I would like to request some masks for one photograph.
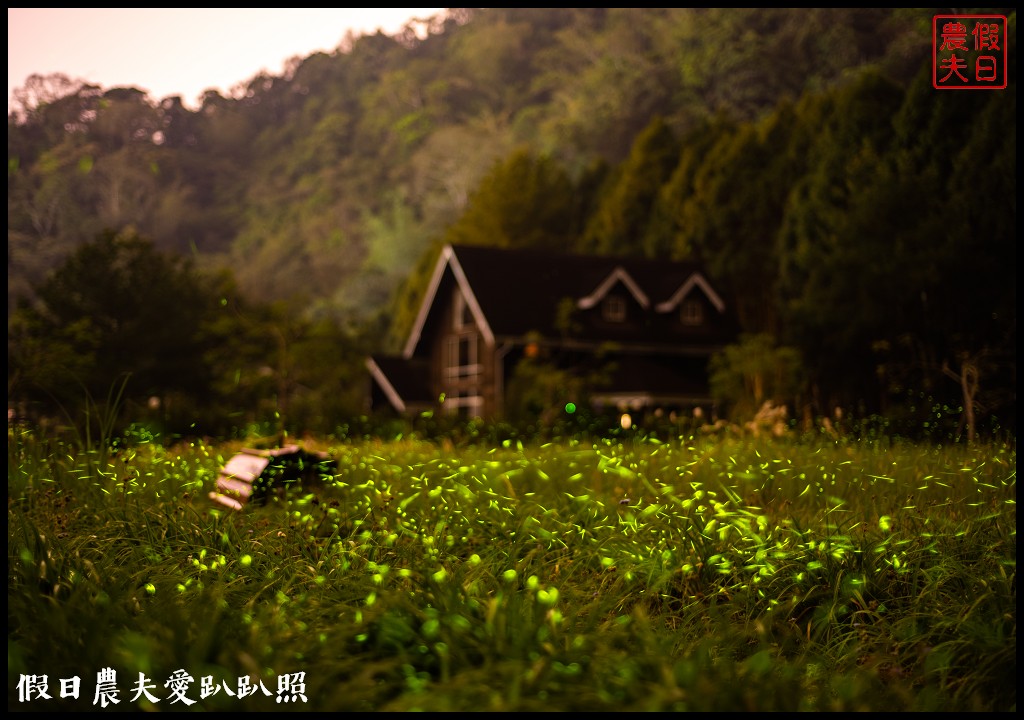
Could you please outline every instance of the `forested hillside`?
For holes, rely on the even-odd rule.
[[[227,97],[211,91],[194,112],[176,98],[151,98],[134,88],[100,88],[59,76],[33,77],[8,120],[9,395],[18,398],[72,397],[78,383],[103,393],[123,369],[99,361],[97,317],[53,310],[79,280],[65,262],[110,231],[147,239],[185,273],[200,273],[202,291],[190,291],[197,318],[187,357],[203,359],[202,373],[156,363],[139,397],[213,398],[241,419],[285,411],[311,426],[360,412],[360,352],[396,348],[407,331],[438,247],[446,241],[702,260],[734,297],[750,350],[768,344],[797,352],[801,368],[772,389],[779,399],[824,414],[837,404],[865,414],[976,411],[1005,425],[1015,420],[1015,12],[995,10],[1008,16],[1009,88],[990,92],[940,92],[931,86],[931,9],[452,9],[430,20],[426,35],[346,37],[335,52],[296,59],[283,76],[258,75]],[[51,300],[11,316],[20,300]],[[107,297],[107,313],[126,301]],[[159,379],[164,370],[190,383]],[[175,345],[164,336],[149,347]]]

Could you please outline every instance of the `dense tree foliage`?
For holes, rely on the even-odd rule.
[[[638,241],[646,237],[659,190],[678,164],[679,146],[674,134],[661,117],[655,117],[649,126],[638,135],[630,153],[607,184],[607,188],[598,199],[583,234],[579,249],[604,254],[628,254],[636,252]]]
[[[245,421],[300,412],[319,418],[361,411],[359,351],[400,347],[443,241],[701,259],[734,304],[744,332],[795,353],[787,398],[823,415],[840,405],[855,412],[918,413],[944,406],[970,426],[982,416],[1013,425],[1015,409],[1015,11],[1008,14],[1009,88],[998,92],[939,92],[930,85],[931,11],[906,9],[492,8],[452,9],[426,22],[427,34],[347,36],[335,51],[294,60],[281,77],[261,73],[224,96],[211,90],[195,111],[175,97],[153,100],[134,88],[100,88],[59,75],[30,78],[8,118],[9,393],[28,393],[33,374],[61,399],[74,394],[72,378],[87,378],[91,393],[105,391],[92,369],[132,369],[139,393],[194,393],[207,384],[225,414]],[[81,309],[56,319],[40,310],[71,291],[86,249],[111,227],[116,235],[152,238],[152,252],[189,256],[203,279],[171,272],[163,289],[174,294],[189,277],[191,298],[160,336],[137,345],[156,348],[189,325],[214,334],[190,339],[173,381],[162,376],[175,356],[115,363],[125,341]],[[210,314],[205,296],[213,294],[232,313]],[[42,304],[10,316],[21,299]],[[307,401],[318,396],[336,401],[330,410]],[[167,304],[154,299],[150,313],[171,312]],[[213,343],[200,353],[190,342]]]
[[[448,243],[517,248],[543,248],[568,252],[580,231],[581,220],[577,215],[574,188],[567,174],[557,163],[547,157],[535,158],[527,151],[521,149],[496,165],[482,178],[459,219],[448,228],[445,238]]]
[[[79,429],[104,419],[151,422],[154,429],[171,434],[223,434],[273,420],[266,428],[279,432],[295,425],[329,432],[336,420],[362,411],[362,388],[351,383],[354,367],[361,364],[366,347],[329,320],[309,321],[284,305],[254,305],[239,297],[231,275],[203,276],[182,256],[158,251],[147,238],[107,231],[77,249],[49,278],[35,289],[36,302],[24,304],[9,317],[8,360],[8,392],[16,410],[34,417],[57,417]],[[317,395],[325,384],[335,388],[328,399]]]
[[[906,32],[916,19],[885,11],[833,11],[558,8],[454,9],[430,22],[426,38],[407,33],[346,38],[336,51],[295,60],[281,77],[260,73],[225,97],[211,90],[193,112],[174,97],[154,101],[132,88],[102,89],[62,77],[37,77],[18,93],[16,110],[9,115],[9,300],[22,293],[75,248],[107,227],[132,226],[163,248],[196,253],[201,267],[232,267],[246,296],[269,301],[305,294],[304,302],[344,317],[367,287],[341,297],[336,289],[359,278],[376,228],[393,213],[394,197],[408,207],[419,254],[465,210],[469,197],[493,165],[525,145],[537,156],[552,157],[577,181],[599,160],[618,165],[633,151],[636,138],[659,115],[679,138],[714,112],[745,121],[771,109],[782,95],[752,91],[786,80],[788,96],[825,87],[850,69],[872,61],[893,67],[905,53],[894,39],[914,36],[924,49],[927,38]],[[799,34],[800,64],[783,54],[774,67],[761,53],[793,48]],[[710,59],[724,56],[723,43],[737,56],[732,65],[716,70]],[[760,100],[726,101],[716,95],[727,92]],[[850,47],[838,55],[827,41],[842,41]]]
[[[23,306],[9,321],[9,394],[65,408],[78,407],[85,398],[95,402],[108,398],[114,389],[124,385],[124,398],[141,406],[161,406],[173,395],[200,396],[210,387],[210,369],[195,359],[203,354],[207,341],[202,322],[211,312],[215,302],[209,290],[203,286],[185,259],[157,251],[148,240],[108,231],[81,247],[37,289],[37,303]]]

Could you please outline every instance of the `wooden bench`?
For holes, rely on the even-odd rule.
[[[259,449],[245,448],[231,458],[220,471],[216,483],[216,489],[208,494],[211,500],[232,510],[241,510],[246,504],[263,502],[272,488],[288,486],[297,482],[320,481],[327,475],[332,475],[336,468],[326,453],[305,451],[297,445],[289,445],[271,449]]]

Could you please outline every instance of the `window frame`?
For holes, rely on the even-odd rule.
[[[621,295],[609,294],[604,299],[601,307],[602,319],[610,323],[624,323],[628,317],[626,300]]]
[[[704,304],[699,299],[691,298],[683,300],[680,304],[679,311],[679,318],[682,325],[688,327],[697,327],[705,324],[705,309]]]
[[[478,336],[473,333],[451,334],[447,339],[445,350],[446,355],[444,366],[446,379],[450,381],[464,380],[479,377],[483,371],[483,366],[480,361]],[[463,362],[463,350],[465,350],[465,362]]]

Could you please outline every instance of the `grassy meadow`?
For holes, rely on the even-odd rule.
[[[663,441],[633,431],[602,439],[454,444],[409,438],[306,441],[304,448],[327,452],[338,464],[337,475],[233,512],[208,500],[219,470],[245,443],[129,444],[110,449],[45,438],[17,428],[8,430],[8,709],[18,711],[670,711],[1014,711],[1016,707],[1016,444],[917,444],[892,440],[695,436]]]

